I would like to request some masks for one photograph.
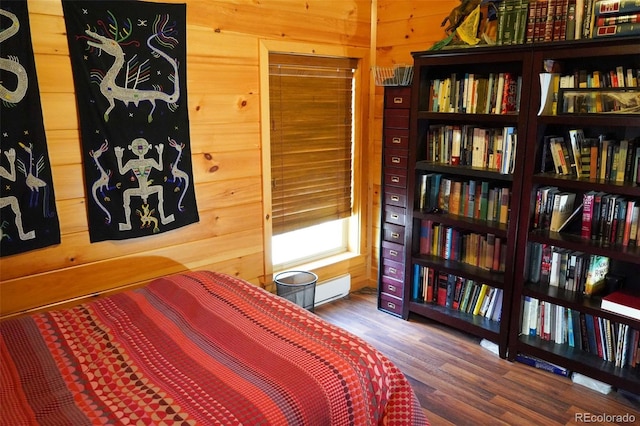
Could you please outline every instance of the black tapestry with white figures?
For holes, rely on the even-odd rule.
[[[0,256],[8,256],[60,243],[60,231],[55,202],[50,161],[48,155],[28,17],[27,0],[3,0],[0,4],[0,194]]]
[[[91,241],[116,240],[152,235],[181,227],[199,221],[193,186],[186,84],[186,6],[182,4],[169,4],[127,1],[92,1],[62,0],[79,111],[90,236]]]

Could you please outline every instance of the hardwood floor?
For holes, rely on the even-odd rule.
[[[640,424],[640,406],[616,391],[606,395],[574,383],[570,379],[515,362],[504,360],[480,345],[480,339],[420,317],[412,317],[408,322],[377,310],[375,290],[365,289],[348,297],[316,308],[316,314],[328,321],[348,330],[371,344],[393,361],[408,377],[423,408],[432,425],[574,425],[585,423],[596,424]],[[626,415],[635,417],[635,422],[627,423],[601,422],[603,416]]]

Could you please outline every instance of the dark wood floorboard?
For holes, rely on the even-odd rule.
[[[407,375],[431,425],[572,425],[585,424],[580,419],[586,413],[592,415],[634,415],[636,425],[640,424],[640,405],[616,391],[606,395],[574,383],[570,379],[515,362],[504,360],[480,345],[480,339],[420,317],[413,317],[406,321],[377,310],[377,301],[374,289],[365,289],[346,298],[316,307],[316,314],[328,321],[348,330],[373,345],[395,363]],[[590,422],[591,425],[632,423]]]

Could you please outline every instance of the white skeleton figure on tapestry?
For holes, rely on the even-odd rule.
[[[18,201],[15,196],[0,197],[0,209],[10,206],[15,216],[15,225],[18,231],[19,237],[22,240],[26,240],[35,238],[35,231],[24,232],[22,221],[22,215]],[[16,182],[16,172],[15,168],[16,154],[15,150],[12,148],[7,151],[2,152],[6,157],[9,162],[9,171],[0,166],[0,177],[7,179],[12,182]],[[3,222],[0,231],[0,238],[10,238],[10,235],[6,234],[4,230],[5,223]]]
[[[174,215],[165,216],[164,209],[164,191],[162,185],[152,185],[153,181],[149,177],[151,170],[155,168],[159,171],[163,170],[162,162],[163,144],[159,144],[155,146],[159,159],[145,158],[151,146],[145,138],[136,138],[128,147],[137,157],[137,159],[131,159],[123,166],[123,154],[124,150],[121,146],[113,148],[117,159],[119,171],[120,175],[125,175],[128,171],[132,171],[138,183],[138,187],[126,189],[123,194],[124,201],[125,223],[119,223],[119,230],[131,230],[131,197],[140,197],[143,202],[143,208],[147,214],[139,213],[142,220],[142,226],[148,225],[152,222],[149,218],[153,210],[148,207],[148,197],[153,194],[157,194],[158,202],[158,211],[160,215],[160,220],[163,225],[174,221]],[[154,232],[158,230],[156,221]]]

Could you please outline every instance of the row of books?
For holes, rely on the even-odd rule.
[[[447,77],[430,80],[428,111],[435,112],[493,114],[504,114],[515,113],[519,110],[520,96],[522,81],[522,77],[509,72],[491,73],[487,75],[471,73],[453,73]]]
[[[493,221],[506,224],[509,218],[509,208],[511,196],[511,189],[507,187],[492,186],[488,181],[466,180],[436,173],[428,173],[420,176],[420,181],[418,197],[420,211],[432,211],[437,210],[454,215],[488,221]]]
[[[627,324],[615,322],[605,318],[581,312],[559,305],[525,296],[524,301],[521,329],[522,334],[533,336],[562,345],[566,345],[595,355],[608,362],[614,363],[615,367],[628,367],[635,368],[640,362],[640,331],[631,327]]]
[[[562,232],[572,220],[577,220],[576,215],[580,213],[579,209],[574,209],[576,194],[571,192],[561,191],[556,187],[549,186],[543,186],[536,189],[536,196],[533,214],[533,228],[543,230],[547,229],[554,232]]]
[[[468,166],[495,170],[502,174],[512,174],[514,170],[517,144],[517,129],[511,125],[500,128],[487,128],[470,125],[449,125],[431,124],[426,135],[426,160],[432,162],[443,164]]]
[[[585,136],[582,129],[570,129],[568,137],[557,135],[548,135],[544,137],[543,142],[540,172],[547,172],[552,171],[558,174],[608,181],[640,183],[640,138],[619,140],[602,135],[596,138]]]
[[[640,34],[640,28],[638,16],[640,9],[640,3],[634,0],[502,0],[498,7],[498,22],[496,44],[503,45],[573,40],[621,35],[631,35]]]
[[[638,244],[640,224],[640,199],[628,199],[616,194],[610,194],[600,191],[589,191],[583,195],[581,229],[581,237],[599,241],[605,244],[626,246]]]
[[[544,72],[539,74],[539,79],[541,86],[541,106],[538,115],[555,115],[559,113],[638,113],[636,109],[640,92],[637,85],[640,78],[640,68],[619,65],[614,68],[590,71],[577,69],[574,73],[568,74],[557,72]]]
[[[610,265],[610,259],[604,256],[574,251],[544,243],[528,242],[527,266],[525,264],[525,278],[530,282],[544,284],[591,296],[597,294],[604,288]]]
[[[474,280],[438,271],[434,268],[415,264],[414,268],[412,294],[413,300],[421,302],[432,303],[458,311],[484,317],[494,321],[500,321],[502,309],[503,290]]]
[[[624,247],[631,245],[637,245],[640,237],[640,199],[627,198],[617,194],[611,194],[600,191],[588,191],[582,195],[582,202],[575,208],[577,194],[561,190],[554,186],[542,186],[537,189],[532,224],[534,229],[549,230],[555,232],[569,232],[579,234],[582,238],[597,241],[606,246],[611,245],[618,245]]]
[[[436,223],[428,219],[422,219],[420,225],[419,250],[420,254],[437,256],[448,260],[452,260],[494,271],[505,271],[506,250],[505,241],[491,233],[485,235],[462,231],[452,227]]]

